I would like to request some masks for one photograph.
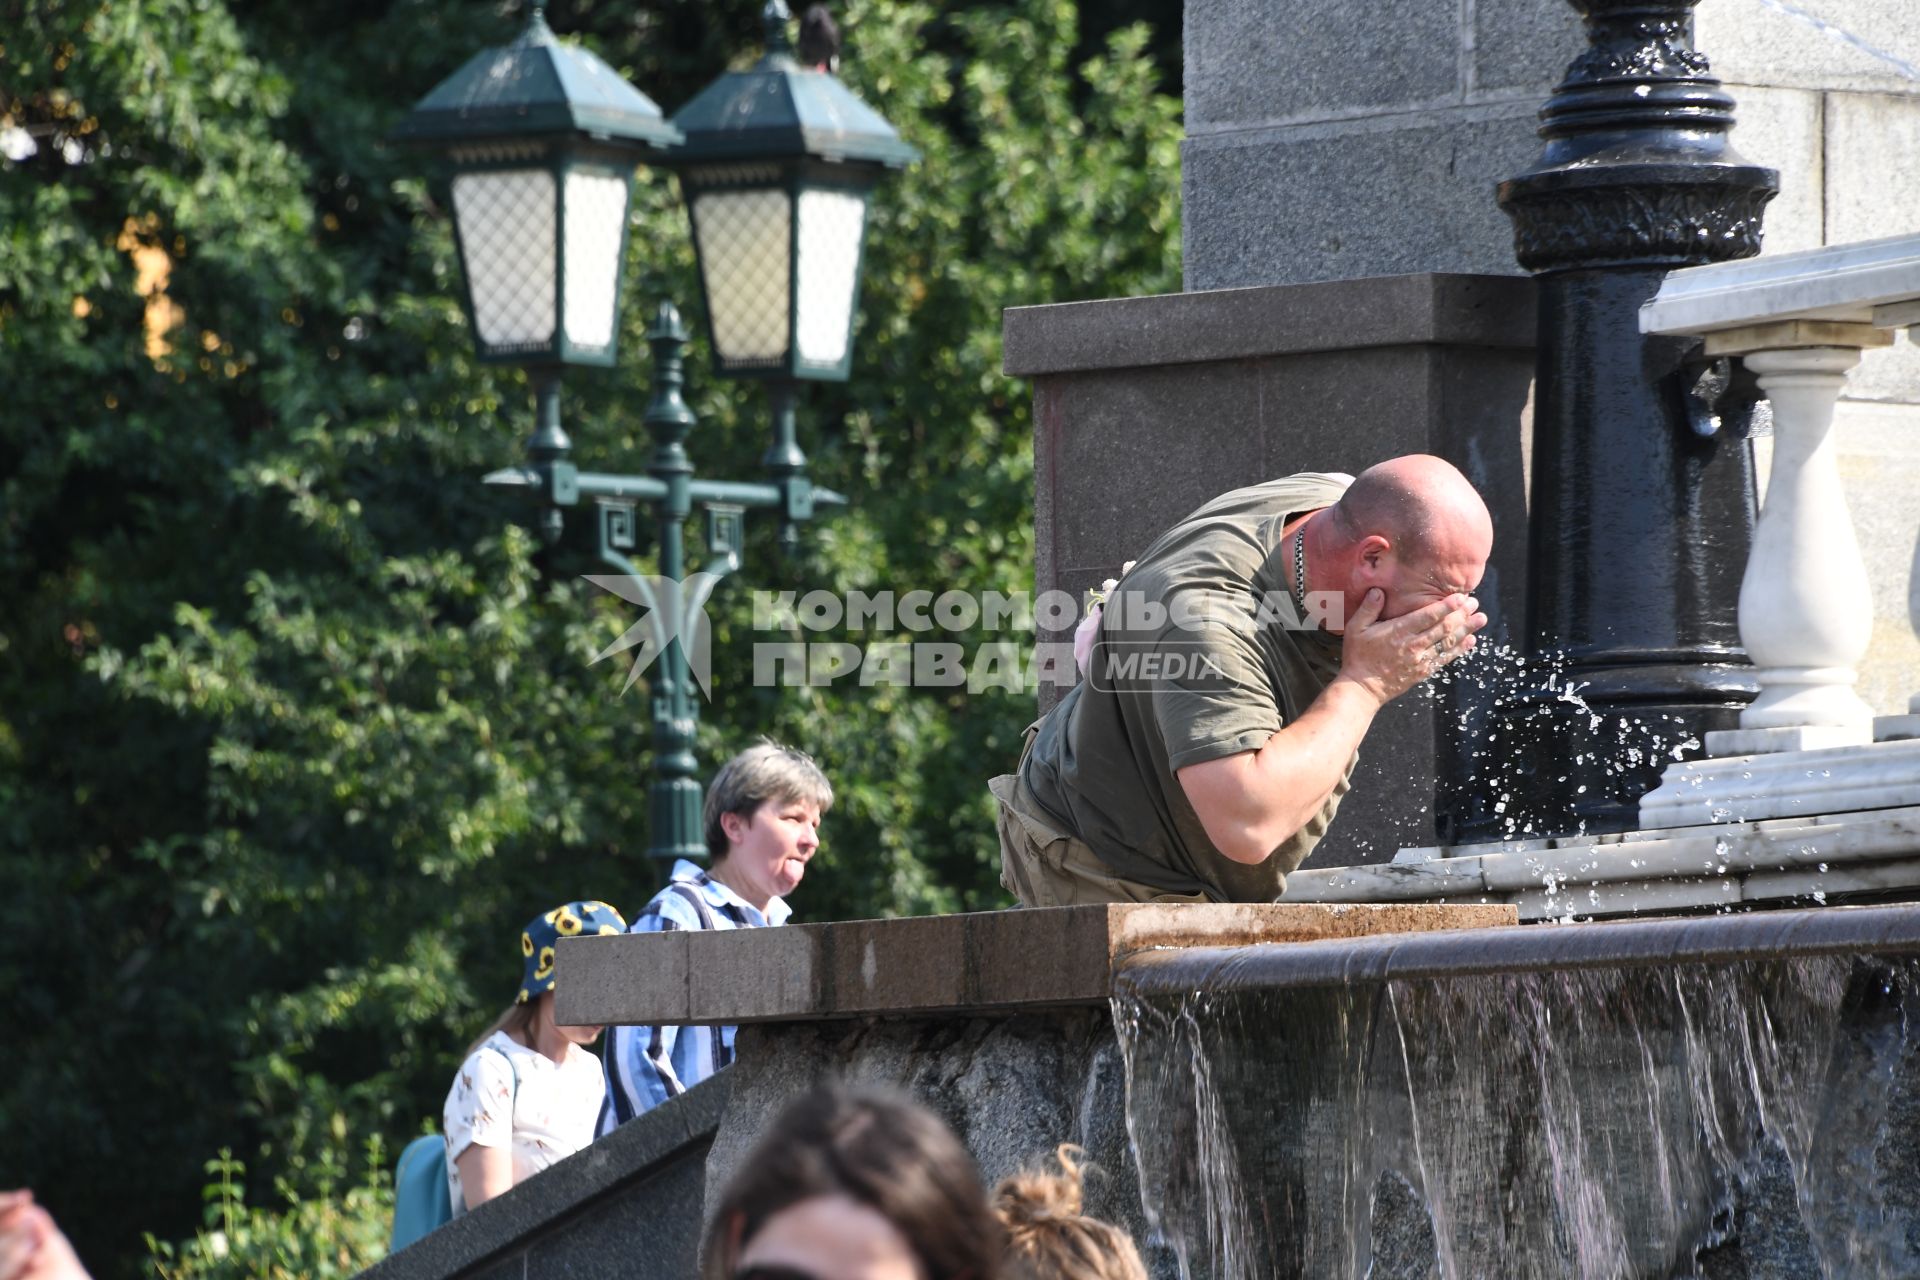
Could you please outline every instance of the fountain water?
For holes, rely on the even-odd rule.
[[[1113,1009],[1129,1073],[1128,1117],[1144,1202],[1187,1277],[1232,1280],[1252,1277],[1649,1280],[1685,1275],[1903,1277],[1920,1273],[1920,1029],[1919,922],[1911,912],[1886,908],[1358,943],[1142,956],[1124,970]]]

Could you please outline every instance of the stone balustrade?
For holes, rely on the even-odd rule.
[[[1835,405],[1864,352],[1892,345],[1896,329],[1920,324],[1920,236],[1908,236],[1675,271],[1640,315],[1645,333],[1703,338],[1706,359],[1741,358],[1771,402],[1775,429],[1772,469],[1739,599],[1740,639],[1754,662],[1761,693],[1741,715],[1740,728],[1706,735],[1707,761],[1676,764],[1641,805],[1642,827],[1667,827],[1767,818],[1807,812],[1784,784],[1815,776],[1835,778],[1833,789],[1850,793],[1849,810],[1895,805],[1900,778],[1865,787],[1844,785],[1850,775],[1884,779],[1889,761],[1856,749],[1880,741],[1920,737],[1920,695],[1911,700],[1908,715],[1876,718],[1855,691],[1856,673],[1870,646],[1874,623],[1867,575],[1842,488],[1831,435]]]

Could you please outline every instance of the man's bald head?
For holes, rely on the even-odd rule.
[[[1330,517],[1323,541],[1315,539],[1325,580],[1339,585],[1350,617],[1371,588],[1386,591],[1382,618],[1393,618],[1451,594],[1471,594],[1479,585],[1492,549],[1493,528],[1486,505],[1469,481],[1451,463],[1430,455],[1410,455],[1385,461],[1359,474],[1339,501],[1321,515]]]
[[[1483,499],[1459,470],[1442,458],[1418,453],[1388,460],[1362,471],[1332,510],[1340,533],[1348,542],[1358,542],[1372,534],[1385,538],[1407,559],[1453,561],[1486,559],[1492,549],[1492,522]]]

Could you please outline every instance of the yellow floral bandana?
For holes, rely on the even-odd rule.
[[[626,933],[626,920],[612,907],[600,900],[569,902],[535,918],[522,930],[521,949],[524,960],[523,982],[517,1000],[524,1003],[553,988],[555,984],[555,945],[560,937]]]

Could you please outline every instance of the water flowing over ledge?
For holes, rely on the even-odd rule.
[[[1527,1278],[1914,1276],[1920,1267],[1920,1051],[1920,913],[1908,908],[1837,908],[1824,911],[1519,930],[1141,955],[1122,966],[1112,1008],[1127,1070],[1129,1132],[1146,1213],[1188,1277]]]

